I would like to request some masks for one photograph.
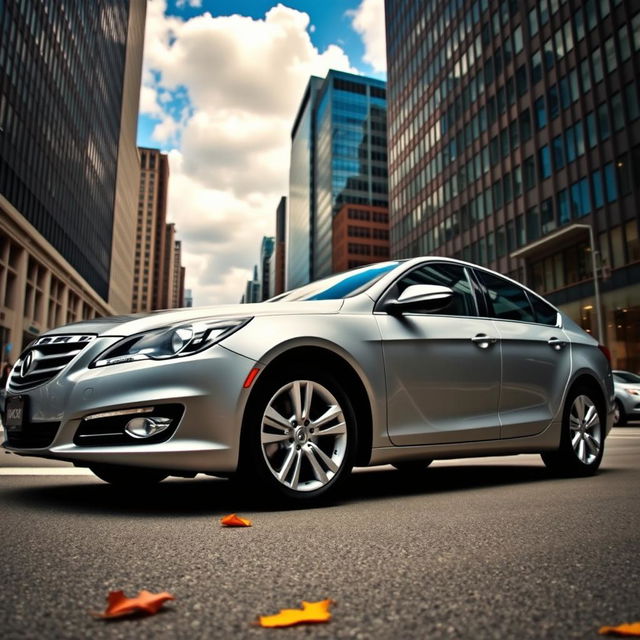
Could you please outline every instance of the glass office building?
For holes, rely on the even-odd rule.
[[[614,366],[640,370],[640,243],[638,236],[640,168],[640,111],[638,91],[640,68],[640,5],[633,0],[386,0],[388,78],[391,256],[404,257],[426,254],[454,256],[482,264],[520,279],[558,305],[613,350]],[[598,337],[589,227],[593,231],[602,301],[603,335]]]
[[[346,203],[386,208],[388,204],[386,118],[386,84],[379,80],[331,70],[323,81],[312,77],[307,89],[293,130],[288,217],[287,262],[287,288],[332,274],[333,218]]]

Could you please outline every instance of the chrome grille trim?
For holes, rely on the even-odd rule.
[[[85,347],[96,339],[96,335],[80,334],[63,335],[43,336],[33,341],[21,355],[13,368],[7,383],[7,388],[10,392],[19,393],[30,390],[48,382],[56,376],[64,369],[82,352]]]

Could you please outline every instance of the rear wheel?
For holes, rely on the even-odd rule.
[[[416,474],[420,473],[426,469],[433,461],[433,459],[425,459],[421,460],[413,460],[396,462],[391,464],[394,468],[403,473],[410,474]]]
[[[603,410],[598,406],[590,389],[581,388],[573,391],[567,399],[564,409],[560,447],[556,451],[543,453],[542,458],[546,466],[553,471],[564,475],[585,476],[595,473],[599,467],[603,456],[605,431]]]
[[[89,468],[95,475],[102,480],[116,486],[123,486],[135,487],[135,486],[156,484],[168,477],[168,474],[160,470],[111,465],[94,465]]]
[[[353,468],[356,446],[356,422],[351,403],[338,382],[328,374],[303,367],[265,379],[254,392],[245,417],[239,477],[246,489],[299,502],[308,502],[334,494]]]

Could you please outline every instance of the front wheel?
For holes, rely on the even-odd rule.
[[[627,420],[626,413],[622,404],[619,400],[615,400],[614,411],[614,417],[613,426],[622,426],[626,424]]]
[[[94,465],[89,468],[98,478],[108,483],[116,486],[133,488],[137,486],[157,484],[166,478],[169,475],[160,470],[111,465]]]
[[[603,456],[605,431],[604,424],[604,415],[595,402],[593,394],[589,389],[578,389],[570,394],[565,405],[563,416],[561,440],[558,450],[541,454],[545,465],[552,471],[563,475],[578,476],[585,476],[594,474],[599,467]]]
[[[353,468],[356,446],[356,419],[350,402],[339,382],[326,373],[300,369],[270,376],[269,371],[250,399],[243,427],[243,439],[239,473],[240,479],[247,489],[299,502],[310,502],[335,493]]]

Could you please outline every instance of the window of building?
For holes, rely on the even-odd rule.
[[[619,27],[617,34],[617,38],[619,46],[620,54],[620,58],[621,62],[625,62],[627,60],[631,57],[631,45],[629,39],[627,26],[625,23],[620,29]]]
[[[552,69],[554,65],[555,60],[554,45],[552,38],[548,38],[545,42],[543,46],[544,61],[545,65],[545,69],[548,71]]]
[[[543,180],[550,177],[552,172],[550,153],[548,145],[545,145],[539,149],[539,163],[540,179]]]
[[[557,170],[564,167],[564,144],[563,139],[561,135],[554,137],[552,143],[553,159],[553,163]]]
[[[516,166],[513,171],[513,189],[514,197],[518,197],[522,192],[522,171],[520,166]]]
[[[616,202],[615,201],[618,197],[618,189],[616,181],[616,172],[613,163],[607,163],[603,169],[606,198],[608,203]]]
[[[549,119],[552,120],[556,118],[559,114],[559,105],[558,90],[557,85],[553,85],[549,88],[548,95],[548,99]]]
[[[626,244],[628,255],[628,262],[635,262],[640,261],[640,240],[638,236],[638,228],[636,220],[632,220],[625,225]]]
[[[530,37],[532,37],[538,33],[539,27],[537,12],[535,5],[534,8],[529,11],[528,15],[528,19],[529,31]]]
[[[595,170],[592,174],[592,183],[594,199],[594,207],[597,209],[604,206],[604,193],[603,188],[601,170]]]
[[[574,25],[575,29],[576,41],[580,42],[585,36],[585,32],[583,11],[581,7],[579,7],[574,10]]]
[[[536,240],[540,237],[540,217],[538,208],[534,206],[527,211],[526,218],[526,235],[528,242],[532,242]],[[524,242],[524,229],[522,229],[518,235],[520,247]]]
[[[637,93],[636,84],[633,82],[626,85],[624,91],[624,95],[625,103],[629,120],[631,122],[640,117],[640,106]]]
[[[629,154],[625,154],[617,159],[616,163],[617,183],[618,181],[619,192],[621,196],[625,196],[631,194],[631,183],[632,179],[631,174],[631,167]]]
[[[534,156],[530,156],[525,159],[524,164],[524,182],[525,190],[529,190],[534,187],[536,183],[535,162]]]
[[[633,39],[633,43],[635,51],[640,51],[640,12],[638,12],[633,18],[631,22],[631,27]]]
[[[607,103],[603,102],[598,108],[597,112],[599,129],[600,133],[600,140],[605,140],[609,138],[611,132],[609,124]]]
[[[534,105],[536,117],[536,125],[538,129],[544,128],[547,124],[547,119],[545,103],[544,97],[541,97],[536,100]]]
[[[558,29],[554,35],[555,50],[556,58],[559,60],[563,58],[566,52],[563,33],[562,29]]]
[[[595,84],[596,84],[602,81],[604,77],[604,74],[602,60],[602,55],[599,47],[593,50],[591,55],[593,71],[593,80]]]
[[[594,148],[597,144],[598,141],[597,138],[596,117],[594,112],[590,112],[586,117],[585,122],[586,122],[587,138],[589,148]]]
[[[605,66],[608,73],[613,72],[617,67],[617,62],[615,48],[614,38],[610,37],[604,41]]]
[[[556,228],[556,223],[553,210],[552,200],[550,198],[543,201],[540,206],[540,219],[542,234],[547,234]]]
[[[621,92],[617,92],[611,96],[612,125],[614,131],[619,131],[623,129],[625,125],[623,108]]]
[[[587,93],[592,87],[590,70],[589,59],[583,59],[580,64],[580,74],[582,85],[582,92]]]
[[[558,224],[561,225],[567,224],[571,218],[570,207],[566,188],[558,191],[557,198]]]
[[[542,25],[546,24],[549,20],[548,0],[541,0],[538,2],[538,6],[540,14],[540,24]]]
[[[531,80],[533,86],[542,79],[542,59],[541,52],[538,50],[532,54],[531,63]]]

